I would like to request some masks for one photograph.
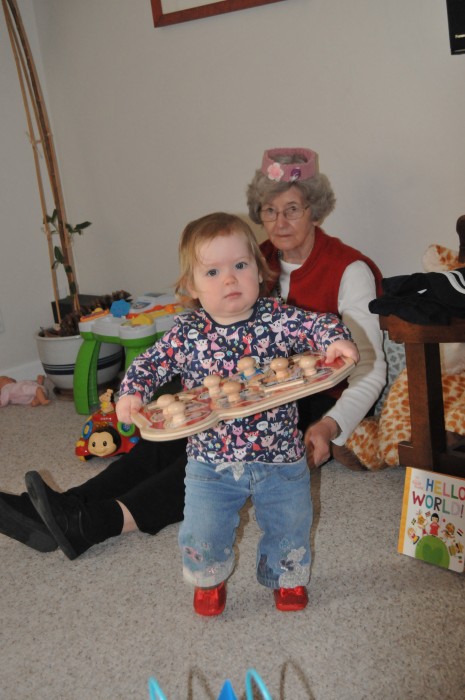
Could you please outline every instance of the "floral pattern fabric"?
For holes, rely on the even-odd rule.
[[[252,356],[260,365],[276,357],[286,357],[310,350],[324,353],[329,344],[338,339],[351,340],[350,333],[335,314],[321,314],[278,303],[277,299],[261,298],[256,302],[250,319],[229,325],[218,324],[202,309],[190,311],[176,316],[173,328],[131,364],[121,385],[120,395],[139,393],[145,403],[151,402],[154,391],[179,374],[184,388],[189,389],[201,385],[206,375],[217,374],[227,378],[236,373],[237,362],[244,356]],[[284,463],[298,461],[304,453],[303,438],[297,427],[297,405],[293,402],[246,418],[222,421],[215,427],[189,437],[187,450],[188,456],[205,463],[225,463],[251,461]]]

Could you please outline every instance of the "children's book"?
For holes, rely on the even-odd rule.
[[[458,572],[464,572],[465,520],[465,479],[415,468],[407,467],[406,471],[398,548],[399,552],[441,567]]]

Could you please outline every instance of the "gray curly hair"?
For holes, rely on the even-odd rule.
[[[260,213],[262,207],[278,195],[288,190],[292,187],[296,187],[301,192],[305,205],[310,207],[313,222],[321,222],[334,210],[336,199],[330,181],[326,175],[319,173],[308,179],[290,182],[284,181],[278,182],[270,180],[259,168],[247,188],[247,202],[250,219],[257,224],[261,224]],[[303,161],[300,155],[276,157],[276,161],[282,163],[298,163]]]

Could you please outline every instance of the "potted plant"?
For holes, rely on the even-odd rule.
[[[73,378],[76,359],[83,341],[79,332],[79,321],[82,315],[89,315],[98,308],[109,309],[114,301],[122,299],[130,299],[129,293],[122,290],[104,296],[90,295],[78,295],[76,300],[76,278],[73,270],[60,245],[54,241],[54,237],[59,237],[58,214],[56,208],[52,214],[45,217],[43,230],[47,236],[54,294],[54,312],[55,324],[37,331],[35,335],[39,356],[45,372],[59,392],[71,391],[73,387]],[[115,378],[121,368],[122,350],[120,346],[102,342],[99,356],[97,377],[99,385],[109,383]],[[68,278],[69,296],[63,300],[59,298],[57,271],[62,266]],[[88,221],[73,225],[65,222],[65,229],[72,245],[74,235],[81,235],[92,223]]]
[[[45,373],[51,381],[58,393],[73,392],[73,380],[76,360],[83,341],[79,333],[69,334],[61,333],[61,328],[74,327],[77,319],[73,317],[69,322],[65,315],[59,325],[60,331],[55,332],[56,328],[42,329],[36,332],[35,336],[39,357]],[[118,345],[102,342],[98,362],[97,380],[99,385],[103,385],[109,383],[116,378],[121,368],[122,360],[122,348]],[[94,309],[88,308],[89,313]]]
[[[82,309],[72,250],[72,239],[75,234],[81,235],[91,224],[87,221],[72,227],[67,219],[60,177],[51,128],[38,76],[29,43],[16,0],[1,0],[17,70],[27,121],[29,139],[32,147],[42,212],[42,219],[47,238],[54,295],[57,326],[37,331],[35,335],[39,350],[39,356],[45,371],[58,389],[72,389],[74,365],[81,342],[77,324]],[[60,264],[63,268],[67,283],[71,313],[62,317],[56,272]],[[106,366],[110,364],[111,372],[117,373],[121,363],[121,347],[108,344],[106,349],[102,344],[101,356],[106,353],[113,355],[114,361],[102,360]],[[63,362],[56,358],[68,344],[72,350],[66,350]],[[49,217],[47,201],[51,197],[53,201],[53,213]],[[60,239],[57,245],[53,245],[53,235]],[[44,180],[48,179],[49,188],[44,187]],[[87,307],[85,312],[89,313],[92,309]]]

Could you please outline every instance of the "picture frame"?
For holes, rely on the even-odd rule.
[[[212,16],[235,11],[283,1],[284,0],[208,0],[202,4],[196,4],[197,0],[151,0],[151,4],[154,24],[155,27],[160,27],[197,19],[201,19]]]
[[[465,3],[461,0],[446,0],[448,20],[451,55],[465,54]]]

